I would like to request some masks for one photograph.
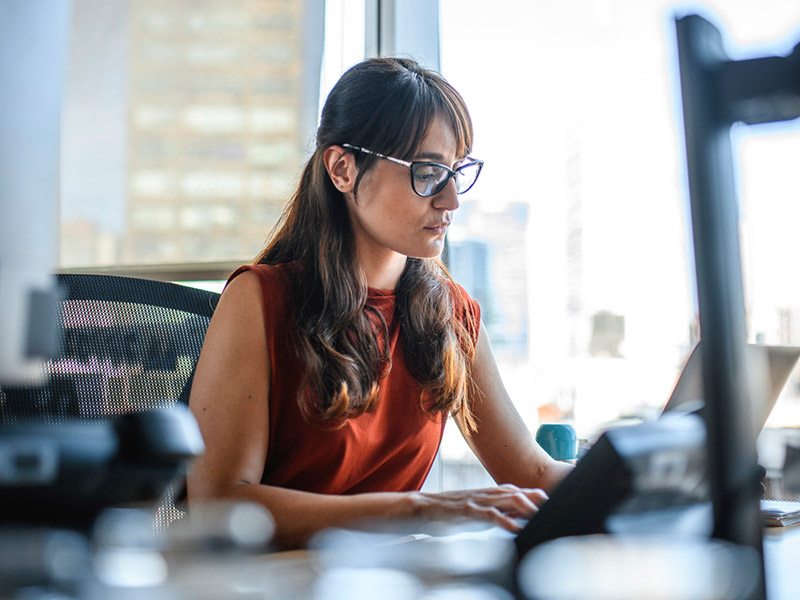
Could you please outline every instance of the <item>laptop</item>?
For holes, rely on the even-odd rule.
[[[766,369],[768,385],[765,396],[756,400],[754,404],[753,420],[756,436],[761,432],[779,396],[800,358],[800,347],[748,344],[746,360],[755,368]],[[703,408],[702,341],[692,350],[673,388],[662,414],[666,415],[676,411],[701,413]]]

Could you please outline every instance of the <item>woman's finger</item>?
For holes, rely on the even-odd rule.
[[[492,506],[484,506],[470,503],[464,516],[474,519],[488,522],[515,533],[520,531],[521,527],[512,517]]]
[[[522,489],[512,485],[503,485],[498,487],[473,490],[463,490],[434,494],[426,493],[418,494],[423,502],[418,514],[435,518],[460,516],[489,522],[512,531],[519,531],[520,527],[513,517],[527,518],[538,511],[538,507],[547,500],[547,495],[540,489]]]

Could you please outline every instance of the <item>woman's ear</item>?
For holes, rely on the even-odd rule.
[[[334,186],[341,192],[346,194],[352,192],[354,188],[357,175],[357,170],[354,155],[340,146],[333,145],[326,148],[323,152],[323,160],[329,176]]]

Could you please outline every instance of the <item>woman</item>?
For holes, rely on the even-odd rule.
[[[476,303],[450,279],[439,259],[458,196],[474,184],[483,163],[468,157],[472,144],[472,124],[462,98],[441,76],[404,59],[370,59],[348,70],[330,93],[322,114],[315,153],[309,160],[280,227],[255,264],[233,273],[210,324],[194,379],[190,403],[206,442],[206,452],[194,466],[188,481],[189,502],[209,498],[249,500],[266,505],[276,520],[276,541],[283,548],[302,546],[315,531],[366,517],[479,518],[513,530],[518,527],[512,517],[532,514],[569,467],[548,458],[520,420],[502,385]],[[437,452],[447,415],[451,414],[479,459],[501,486],[489,489],[432,494],[418,492]]]

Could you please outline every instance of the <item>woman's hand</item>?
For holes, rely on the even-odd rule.
[[[455,491],[440,493],[416,493],[416,515],[425,518],[443,518],[462,517],[489,522],[513,532],[518,532],[521,528],[515,519],[530,518],[548,498],[547,493],[540,489],[520,488],[509,483],[495,487],[472,490]]]

